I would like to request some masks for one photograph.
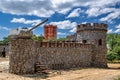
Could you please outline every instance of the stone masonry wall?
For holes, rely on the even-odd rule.
[[[49,68],[54,69],[66,69],[70,68],[83,67],[90,67],[92,62],[91,63],[92,58],[91,60],[92,57],[93,45],[87,44],[81,44],[77,43],[80,45],[75,47],[70,46],[66,47],[56,47],[58,46],[54,47],[38,47],[37,50],[37,62],[39,62],[44,65],[47,65]],[[70,44],[69,42],[68,44]]]
[[[92,23],[88,23],[84,24],[81,24],[77,26],[77,30],[76,35],[77,33],[76,41],[83,43],[93,44],[95,47],[93,51],[92,60],[93,64],[92,62],[92,66],[99,67],[107,67],[107,61],[106,56],[107,52],[106,41],[106,37],[107,29],[108,25],[103,23],[96,23],[90,24]]]
[[[77,42],[78,40],[81,44],[83,40],[86,40],[86,43],[91,44],[93,44],[95,46],[92,59],[93,65],[93,66],[98,67],[107,67],[107,61],[106,56],[107,52],[106,41],[106,32],[104,31],[94,31],[90,30],[92,31],[82,31],[77,33]],[[101,45],[99,45],[99,41],[101,38]]]
[[[97,48],[94,48],[92,58],[92,66],[96,67],[100,67],[103,68],[101,67],[106,68],[107,66],[107,60],[106,56],[107,48],[103,47],[104,46],[99,46],[99,48],[95,47]]]
[[[103,59],[105,54],[104,55],[100,52],[100,55],[98,51],[98,50],[94,45],[90,44],[83,44],[75,42],[35,42],[34,40],[30,39],[12,39],[10,42],[10,64],[9,62],[10,66],[9,71],[11,73],[20,74],[35,73],[35,64],[38,62],[42,64],[42,65],[46,65],[48,68],[53,69],[65,69],[81,67],[90,67],[94,66],[103,67],[105,64],[106,66],[105,59]],[[102,55],[102,57],[100,56]],[[97,58],[99,59],[96,59]]]
[[[9,71],[11,73],[19,74],[34,73],[34,69],[35,59],[36,55],[34,54],[36,49],[35,50],[35,46],[33,45],[35,45],[33,40],[31,39],[13,39],[15,40],[11,40],[10,43],[10,54],[9,52],[10,56],[9,60],[10,58],[10,64],[9,62],[10,66]]]
[[[92,55],[93,49],[93,45],[88,44],[72,43],[57,43],[52,46],[54,44],[42,42],[42,46],[41,43],[33,41],[32,39],[14,39],[10,41],[10,66],[9,71],[10,73],[21,74],[34,73],[35,71],[35,63],[39,62],[44,65],[46,65],[51,69],[65,69],[77,67],[87,67],[91,66]],[[45,46],[44,44],[48,44],[50,46]]]

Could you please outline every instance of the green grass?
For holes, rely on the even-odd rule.
[[[119,78],[115,79],[116,80],[120,80],[120,76]]]
[[[108,63],[120,63],[120,60],[116,60],[110,61],[108,59]]]

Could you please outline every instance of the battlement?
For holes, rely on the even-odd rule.
[[[36,44],[38,48],[41,47],[51,47],[55,48],[53,47],[63,48],[68,47],[66,48],[70,47],[75,48],[79,47],[86,48],[91,48],[93,46],[90,44],[84,44],[76,42],[36,42]]]
[[[107,29],[108,25],[103,23],[85,23],[87,24],[83,24],[77,25],[77,32],[87,30],[102,31],[107,31]]]
[[[57,28],[57,26],[56,25],[48,24],[49,25],[44,25],[44,27],[51,28],[49,27]]]

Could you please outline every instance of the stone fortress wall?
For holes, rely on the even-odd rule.
[[[67,69],[81,67],[107,67],[106,54],[106,35],[106,31],[98,31],[94,32],[93,29],[89,31],[86,31],[86,28],[83,32],[80,31],[75,34],[77,34],[76,38],[76,42],[37,42],[31,39],[25,38],[19,38],[11,39],[10,44],[10,69],[9,69],[11,73],[19,74],[34,73],[35,73],[35,64],[39,62],[40,63],[43,65],[45,65],[51,69]]]
[[[67,42],[63,43],[45,43],[40,46],[38,46],[37,53],[38,53],[37,56],[37,62],[39,62],[40,60],[41,64],[44,64],[49,66],[49,68],[54,69],[66,69],[78,67],[86,67],[91,66],[91,62],[92,64],[91,59],[93,57],[91,57],[93,49],[94,46],[90,44],[84,44],[72,42]],[[44,44],[49,44],[46,46],[44,46]]]

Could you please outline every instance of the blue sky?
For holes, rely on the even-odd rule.
[[[108,25],[108,33],[120,33],[120,0],[0,0],[0,40],[4,37],[8,36],[10,30],[15,28],[22,27],[31,27],[38,23],[47,18],[50,20],[44,24],[52,24],[57,25],[58,29],[57,30],[57,35],[58,37],[62,37],[75,33],[77,24],[90,23],[107,23]],[[34,34],[39,35],[44,33],[43,30],[43,24],[34,30]]]

